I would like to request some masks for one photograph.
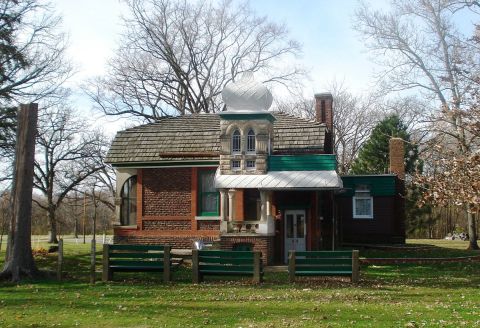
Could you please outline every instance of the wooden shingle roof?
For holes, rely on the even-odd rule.
[[[166,161],[201,160],[218,160],[220,147],[220,117],[215,114],[195,114],[182,116],[163,118],[156,122],[132,128],[117,132],[108,153],[105,161],[114,165],[141,163],[152,163]],[[315,153],[323,150],[326,125],[320,123],[277,112],[273,112],[275,118],[274,127],[273,153],[291,154],[302,153]]]

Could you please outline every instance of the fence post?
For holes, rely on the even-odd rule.
[[[199,271],[199,251],[195,249],[193,250],[192,251],[192,271],[193,283],[198,283],[202,280],[201,279]]]
[[[351,282],[353,283],[357,283],[359,280],[359,251],[357,250],[353,250],[352,253],[352,273]]]
[[[288,260],[288,266],[289,278],[289,282],[293,283],[295,280],[295,251],[291,251],[293,250],[289,251]]]
[[[164,246],[164,256],[163,260],[164,260],[163,266],[164,266],[163,270],[164,270],[163,274],[163,278],[164,282],[170,282],[171,280],[171,265],[170,246]]]
[[[260,283],[262,282],[261,269],[261,252],[259,251],[255,251],[254,254],[254,270],[253,279],[254,283]]]
[[[63,239],[61,238],[58,243],[58,254],[57,273],[57,279],[58,281],[62,281],[63,260],[64,255],[63,252]]]
[[[102,258],[103,266],[102,279],[105,283],[106,282],[112,279],[112,275],[111,271],[109,267],[109,244],[104,244],[103,247],[103,254]]]

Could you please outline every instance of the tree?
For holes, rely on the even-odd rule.
[[[426,99],[438,104],[437,109],[429,118],[432,144],[443,142],[444,149],[454,148],[460,156],[468,155],[476,145],[476,141],[468,137],[461,112],[466,109],[472,89],[478,89],[479,56],[478,45],[470,35],[463,35],[455,25],[455,21],[464,21],[460,17],[466,12],[479,9],[480,5],[475,1],[448,0],[444,1],[426,0],[397,0],[391,2],[390,10],[386,12],[373,10],[364,2],[356,12],[356,28],[364,38],[366,46],[372,51],[376,60],[383,68],[379,73],[377,78],[385,93],[409,90],[418,92]],[[475,225],[473,215],[467,210],[469,226]],[[470,242],[476,244],[476,239]]]
[[[12,281],[19,281],[23,275],[32,278],[36,277],[38,273],[32,253],[31,248],[31,227],[32,205],[33,173],[33,165],[35,153],[35,137],[37,130],[37,125],[38,107],[36,103],[29,105],[22,105],[18,115],[17,141],[15,155],[15,165],[12,208],[13,214],[11,218],[9,238],[5,260],[4,267],[0,275],[0,279],[10,277]]]
[[[66,41],[63,33],[58,33],[57,28],[62,19],[55,15],[51,5],[45,1],[27,0],[5,0],[0,3],[0,108],[13,101],[21,102],[23,100],[36,101],[55,92],[71,74],[72,68],[70,63],[65,60]]]
[[[40,207],[46,211],[50,229],[49,243],[57,243],[57,222],[55,216],[56,211],[66,196],[84,181],[88,177],[104,168],[103,159],[106,153],[107,141],[101,133],[85,131],[86,122],[80,119],[69,109],[65,107],[53,107],[43,112],[40,117],[39,132],[37,139],[37,157],[35,163],[34,187],[46,197],[46,203],[36,201]]]
[[[405,126],[396,114],[387,117],[383,120],[374,128],[370,137],[360,150],[358,156],[354,161],[351,168],[351,172],[355,174],[380,174],[388,172],[389,164],[389,142],[390,138],[395,137],[402,138],[405,142],[405,164],[406,162],[405,172],[410,174],[415,172],[418,155],[417,146],[410,142],[410,136]]]
[[[203,0],[192,2],[184,0],[180,1],[158,0],[127,0],[130,16],[124,19],[125,31],[116,54],[109,62],[106,77],[94,79],[85,90],[99,109],[108,115],[121,115],[153,121],[162,116],[204,112],[216,112],[223,108],[220,94],[225,84],[233,80],[242,72],[253,71],[267,83],[276,83],[287,87],[305,73],[302,68],[285,66],[286,59],[293,59],[301,52],[299,43],[288,39],[288,32],[285,26],[272,23],[265,17],[258,17],[251,11],[246,3],[237,4],[229,0],[214,2]]]

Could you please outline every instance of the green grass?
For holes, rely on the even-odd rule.
[[[480,325],[480,263],[454,263],[438,265],[391,265],[362,267],[360,285],[352,286],[347,279],[325,278],[303,280],[294,284],[287,283],[286,273],[266,273],[264,285],[255,286],[245,279],[224,282],[212,278],[199,285],[192,285],[190,269],[182,268],[174,274],[175,283],[167,284],[162,283],[159,274],[116,274],[114,282],[106,284],[100,282],[93,286],[88,283],[89,245],[67,244],[65,262],[68,275],[66,281],[61,283],[51,280],[18,284],[0,283],[0,327],[196,327],[203,326],[236,327],[354,327],[472,327]],[[462,254],[462,244],[435,241],[432,249],[414,251],[421,257],[440,257],[444,254]],[[51,270],[55,269],[55,254],[35,258],[39,267]],[[388,257],[389,251],[374,251],[382,257]],[[414,244],[425,245],[433,242],[415,240]],[[396,251],[397,256],[404,256],[411,251]],[[368,249],[361,256],[370,254]]]

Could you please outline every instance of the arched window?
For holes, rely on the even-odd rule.
[[[241,151],[241,136],[239,130],[235,130],[232,136],[232,153],[240,153]]]
[[[137,176],[131,176],[123,185],[121,191],[121,196],[122,202],[121,200],[120,222],[122,226],[136,225],[137,201],[136,195],[137,187]]]
[[[256,148],[255,141],[255,133],[252,128],[248,131],[247,138],[247,152],[251,153],[255,153]]]

